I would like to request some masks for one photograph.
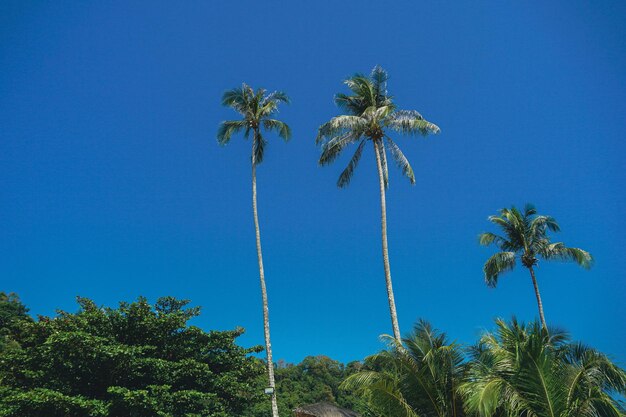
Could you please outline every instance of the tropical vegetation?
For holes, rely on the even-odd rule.
[[[417,417],[421,416],[448,417],[464,416],[463,405],[457,390],[463,379],[463,352],[461,346],[448,340],[446,334],[432,328],[431,324],[425,321],[418,321],[410,335],[403,339],[403,345],[398,344],[395,339],[389,338],[390,348],[366,359],[367,369],[349,376],[342,385],[344,388],[354,390],[367,400],[367,413],[372,416]]]
[[[548,328],[545,318],[542,301],[534,269],[538,264],[540,258],[549,261],[555,260],[572,261],[587,269],[591,267],[593,260],[592,256],[585,250],[578,248],[565,246],[562,242],[551,242],[548,232],[557,232],[561,229],[553,217],[545,215],[539,215],[533,204],[527,204],[522,212],[515,207],[501,209],[498,216],[489,216],[488,220],[501,228],[502,234],[487,232],[480,234],[479,239],[480,244],[485,246],[493,244],[501,251],[491,256],[485,263],[483,269],[485,281],[489,287],[495,287],[501,274],[511,270],[515,267],[516,260],[520,259],[522,265],[528,269],[533,285],[538,306],[540,319],[544,329]]]
[[[439,133],[439,127],[423,118],[421,114],[414,110],[403,110],[397,109],[392,97],[387,90],[388,75],[380,66],[376,66],[368,77],[358,73],[343,82],[350,89],[351,94],[336,94],[335,103],[347,113],[333,118],[319,127],[316,143],[321,145],[322,151],[319,161],[319,165],[327,165],[334,161],[349,144],[359,143],[348,165],[340,175],[337,184],[340,188],[348,185],[359,162],[366,144],[371,143],[373,147],[379,179],[381,214],[381,232],[383,265],[393,333],[397,342],[401,343],[401,336],[396,309],[391,276],[387,237],[386,200],[385,191],[389,183],[387,157],[388,150],[398,166],[411,183],[415,184],[414,172],[408,160],[389,134],[393,132],[400,134],[425,136],[430,133]]]
[[[340,385],[347,377],[367,368],[368,365],[358,361],[343,364],[326,356],[308,356],[298,364],[290,364],[280,360],[276,364],[276,379],[279,409],[282,410],[282,415],[290,415],[290,411],[303,405],[324,402],[334,404],[360,413],[364,415],[367,411],[367,405],[365,399],[352,390],[341,389]],[[270,414],[270,405],[266,402],[260,402],[244,417],[264,417]]]
[[[121,302],[117,308],[97,306],[91,299],[79,298],[77,313],[60,312],[54,317],[31,318],[18,296],[0,293],[1,330],[5,342],[0,347],[0,417],[53,417],[222,417],[226,416],[261,417],[271,414],[272,402],[262,393],[267,381],[264,362],[256,357],[262,347],[243,348],[234,343],[244,329],[206,332],[187,323],[200,312],[186,301],[164,296],[151,305],[143,297],[132,303]],[[425,321],[419,321],[400,346],[392,336],[384,336],[388,348],[363,360],[344,364],[324,356],[308,356],[300,364],[274,363],[279,407],[285,417],[295,407],[318,402],[329,402],[359,412],[362,417],[528,417],[616,417],[624,415],[624,408],[616,399],[626,394],[626,373],[607,356],[590,347],[573,341],[561,330],[543,331],[539,322],[521,323],[514,319],[510,322],[498,320],[494,331],[485,333],[475,346],[463,347]]]
[[[188,321],[199,314],[199,307],[189,307],[188,301],[164,296],[151,305],[143,297],[132,303],[121,302],[118,308],[100,307],[87,298],[78,298],[79,309],[77,313],[61,312],[55,317],[40,317],[37,321],[22,316],[23,306],[16,298],[0,298],[0,311],[14,311],[9,324],[1,329],[12,342],[0,348],[0,417],[224,417],[244,414],[249,407],[262,399],[255,382],[263,372],[263,364],[249,354],[262,351],[262,347],[243,348],[234,343],[244,329],[206,332],[197,327],[188,325]]]
[[[222,105],[230,107],[241,115],[243,119],[225,121],[221,123],[217,135],[218,144],[224,145],[229,142],[233,134],[243,131],[246,139],[252,134],[251,164],[252,168],[252,206],[254,222],[257,254],[262,300],[264,332],[267,361],[268,384],[271,392],[272,408],[272,417],[278,417],[278,409],[275,388],[274,370],[271,365],[273,362],[270,333],[268,298],[266,287],[257,207],[256,166],[262,162],[267,142],[262,133],[262,129],[275,132],[286,141],[290,139],[291,133],[289,126],[282,121],[272,118],[276,112],[280,103],[288,103],[289,99],[285,93],[278,91],[269,93],[264,89],[254,90],[244,83],[241,88],[236,88],[224,93],[222,100]]]
[[[509,323],[497,319],[495,331],[486,333],[475,346],[471,348],[465,381],[460,389],[467,411],[480,417],[499,416],[576,417],[622,417],[624,412],[614,395],[626,395],[626,373],[603,354],[583,344],[570,342],[567,334],[557,329],[546,332],[538,322],[523,324],[514,319]]]

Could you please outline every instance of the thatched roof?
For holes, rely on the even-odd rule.
[[[295,415],[297,417],[359,417],[358,414],[350,410],[339,407],[329,403],[320,402],[313,404],[304,406],[294,409]]]

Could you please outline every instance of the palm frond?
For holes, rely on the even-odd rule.
[[[496,287],[497,285],[498,279],[501,274],[511,270],[514,268],[516,262],[515,253],[513,252],[498,252],[490,257],[485,263],[483,269],[485,281],[489,287]]]
[[[381,67],[377,65],[373,69],[370,75],[370,78],[372,82],[374,94],[374,104],[378,107],[389,107],[391,111],[395,106],[393,105],[392,98],[388,93],[387,88],[388,73]]]
[[[540,215],[533,218],[530,222],[530,230],[533,235],[538,232],[543,232],[547,229],[553,232],[559,232],[560,228],[558,224],[554,218],[550,216]]]
[[[291,130],[287,124],[281,121],[273,119],[264,119],[262,122],[265,129],[269,131],[276,131],[281,138],[287,141],[291,138]]]
[[[341,174],[337,182],[337,187],[342,188],[348,185],[353,175],[355,169],[361,157],[366,141],[362,140],[356,150],[348,165]]]
[[[345,80],[344,82],[348,87],[355,95],[360,97],[367,105],[367,107],[375,105],[376,101],[376,96],[373,84],[369,78],[360,74],[357,74],[352,77]]]
[[[348,131],[360,134],[360,133],[366,126],[366,121],[360,117],[348,115],[342,115],[332,118],[329,122],[325,123],[319,127],[316,140],[316,144],[321,144],[323,140]]]
[[[397,110],[391,114],[386,121],[386,125],[390,128],[404,134],[419,134],[424,136],[430,133],[435,134],[440,133],[440,128],[436,125],[425,120],[419,112],[412,110]]]
[[[363,112],[367,107],[367,103],[359,96],[351,96],[344,94],[340,93],[335,95],[335,102],[338,107],[348,112],[349,114],[357,116],[361,116]]]
[[[222,99],[222,105],[233,108],[236,111],[245,116],[249,113],[250,91],[249,87],[244,83],[241,88],[235,88],[227,91],[223,94]]]
[[[550,260],[573,261],[583,268],[588,269],[593,265],[593,258],[590,253],[582,249],[578,248],[567,247],[561,242],[546,245],[539,254],[546,260]]]
[[[286,104],[290,104],[290,100],[286,93],[281,91],[275,91],[273,92],[268,94],[261,100],[260,105],[263,106],[270,102],[274,101],[275,102],[281,102]]]
[[[230,140],[233,134],[239,132],[248,126],[247,122],[244,120],[236,120],[234,121],[224,121],[219,125],[217,136],[217,140],[220,145],[226,145]]]
[[[379,123],[383,120],[388,117],[389,114],[393,112],[394,108],[392,104],[387,105],[382,105],[378,106],[376,105],[368,107],[363,113],[362,117],[366,119],[371,123]]]
[[[359,139],[359,136],[355,136],[354,132],[348,132],[338,136],[331,139],[322,146],[322,152],[318,163],[322,166],[329,164],[335,160],[339,155],[344,148],[351,143]]]
[[[524,212],[523,216],[527,218],[528,218],[538,213],[535,206],[531,203],[526,203],[524,207]]]
[[[279,103],[283,102],[288,104],[289,100],[288,96],[283,92],[279,92],[277,91],[261,97],[257,97],[258,102],[258,106],[256,114],[259,119],[264,117],[268,117],[277,111]]]
[[[506,246],[508,242],[505,238],[490,232],[484,232],[479,235],[479,244],[483,246],[488,246],[493,243],[501,249],[506,250],[501,246],[505,245]]]
[[[380,96],[387,96],[386,85],[387,81],[389,77],[387,72],[380,66],[376,65],[372,70],[370,77],[372,79],[376,93]]]
[[[400,149],[390,137],[386,137],[387,144],[392,155],[397,165],[402,171],[403,175],[407,177],[412,185],[416,184],[415,183],[415,178],[413,170],[408,160],[405,156]]]

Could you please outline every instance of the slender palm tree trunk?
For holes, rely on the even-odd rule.
[[[252,200],[256,239],[256,245],[259,268],[260,282],[262,297],[263,310],[264,332],[267,360],[267,369],[269,382],[269,386],[274,390],[271,395],[272,413],[272,417],[278,417],[278,412],[275,383],[271,344],[270,338],[269,315],[268,303],[263,264],[259,223],[257,209],[256,174],[256,163],[253,151],[252,158]]]
[[[391,278],[389,258],[388,253],[387,232],[386,209],[385,187],[382,167],[380,155],[380,144],[378,140],[374,140],[374,147],[376,158],[379,178],[381,205],[381,217],[382,239],[382,252],[385,276],[388,300],[394,337],[396,340],[399,346],[401,346],[401,336],[398,321]]]
[[[544,314],[542,302],[537,282],[534,272],[534,270],[531,265],[531,267],[527,268],[529,269],[533,284],[535,293],[537,300],[540,318],[543,327],[546,332],[548,330]]]

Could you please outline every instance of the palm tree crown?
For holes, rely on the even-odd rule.
[[[217,135],[218,144],[224,145],[229,142],[233,134],[243,131],[246,139],[253,133],[253,144],[252,161],[254,165],[262,163],[265,147],[267,143],[261,133],[261,127],[268,131],[275,131],[283,139],[287,141],[291,136],[291,131],[288,125],[281,121],[271,118],[277,112],[279,103],[289,103],[289,98],[284,92],[276,91],[268,94],[266,90],[261,88],[255,91],[244,82],[241,88],[236,88],[225,92],[222,98],[222,104],[232,108],[244,117],[240,120],[225,121],[220,124]]]
[[[369,77],[361,74],[357,74],[344,81],[353,94],[336,94],[335,103],[349,114],[335,117],[319,127],[316,144],[322,144],[322,153],[319,161],[319,165],[326,165],[335,160],[347,145],[358,142],[357,148],[347,167],[341,174],[337,183],[340,188],[348,185],[362,154],[365,144],[368,140],[377,144],[376,150],[379,154],[382,162],[385,187],[388,183],[388,176],[386,152],[387,147],[404,175],[414,184],[415,180],[414,173],[406,157],[386,132],[390,130],[403,134],[420,134],[437,133],[441,130],[434,124],[427,121],[416,110],[397,110],[392,98],[387,91],[388,74],[379,66],[375,66]]]
[[[365,396],[372,415],[379,416],[418,417],[463,417],[462,401],[458,394],[458,388],[462,382],[463,370],[463,359],[462,348],[454,342],[450,342],[445,334],[433,329],[428,322],[421,320],[416,324],[412,333],[403,340],[403,346],[390,338],[391,349],[366,358],[365,367],[371,369],[350,375],[342,385],[343,388],[353,390]]]
[[[623,416],[620,404],[610,396],[616,393],[622,395],[626,394],[626,373],[603,354],[579,343],[569,342],[566,334],[556,328],[545,333],[538,322],[527,324],[519,323],[514,318],[510,324],[498,319],[496,332],[485,334],[476,346],[471,348],[465,382],[459,387],[468,413],[482,417],[507,416],[572,417],[618,417]]]
[[[557,232],[561,229],[553,217],[544,215],[538,215],[534,205],[527,204],[521,213],[516,207],[500,209],[500,216],[491,216],[487,219],[502,228],[503,236],[488,232],[480,234],[479,239],[480,244],[486,246],[492,244],[496,245],[501,251],[489,258],[484,266],[485,281],[490,287],[495,287],[501,274],[514,268],[518,256],[523,264],[527,269],[537,265],[539,259],[573,261],[587,269],[591,267],[593,259],[589,253],[579,248],[567,247],[561,242],[552,243],[548,235],[548,231]]]
[[[488,286],[495,287],[501,274],[513,269],[518,257],[529,271],[532,281],[537,301],[540,319],[543,327],[547,332],[547,324],[545,319],[541,297],[534,270],[540,258],[547,260],[558,260],[573,261],[584,268],[588,268],[592,265],[593,259],[589,253],[579,248],[566,247],[562,242],[552,243],[548,236],[548,231],[557,232],[561,229],[554,218],[544,215],[538,215],[534,206],[527,204],[521,213],[516,207],[500,209],[500,216],[491,216],[487,219],[502,229],[503,235],[487,232],[479,235],[479,243],[486,246],[492,244],[496,245],[501,251],[491,256],[485,263],[483,269],[485,280]]]

